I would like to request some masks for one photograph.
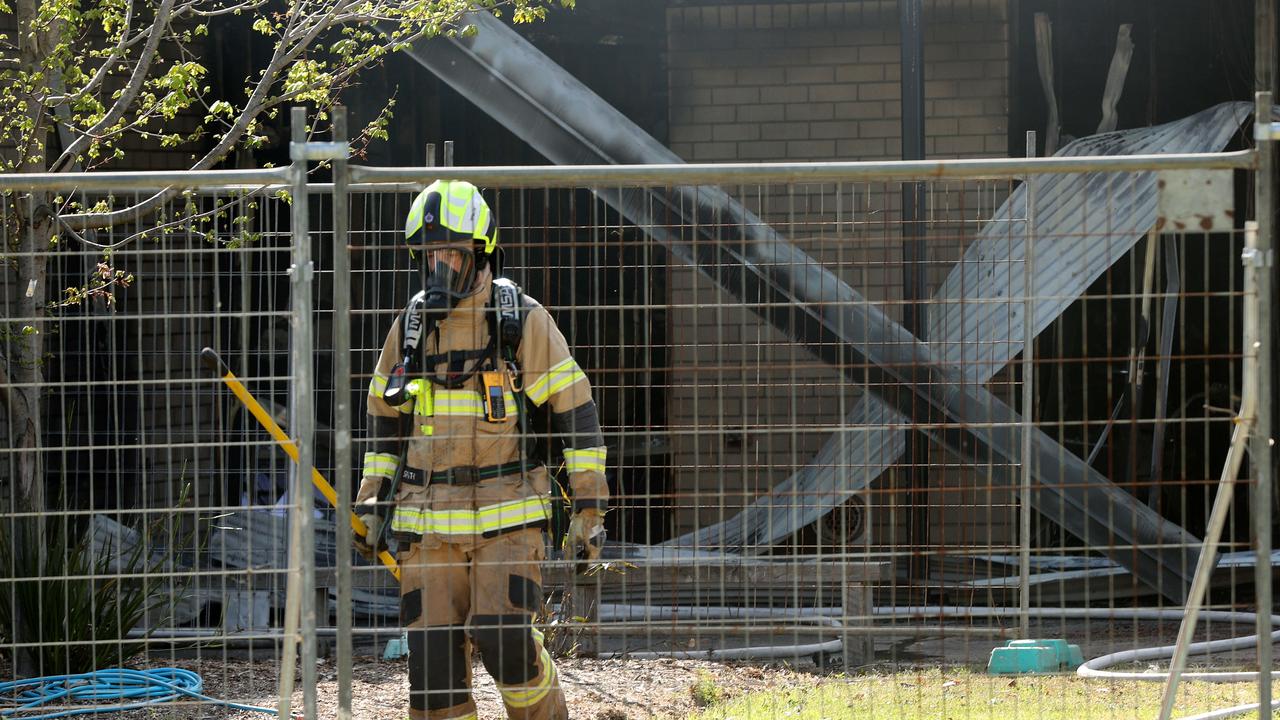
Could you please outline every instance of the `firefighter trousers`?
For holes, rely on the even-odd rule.
[[[502,696],[508,717],[514,720],[566,720],[567,709],[554,664],[532,620],[542,601],[540,562],[545,554],[542,529],[526,528],[493,537],[452,543],[431,535],[401,551],[401,623],[407,630],[409,647],[410,713],[411,720],[474,720],[476,709],[471,693],[471,650],[474,643],[488,672],[493,677]]]

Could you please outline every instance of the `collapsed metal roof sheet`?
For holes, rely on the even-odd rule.
[[[930,308],[928,338],[947,363],[955,365],[968,381],[985,382],[1022,350],[1024,334],[1024,275],[1020,267],[1026,255],[1028,189],[1034,199],[1035,258],[1031,290],[1036,298],[1034,332],[1039,334],[1112,265],[1124,256],[1156,223],[1158,200],[1156,172],[1034,176],[1016,189],[968,249],[937,292]],[[1253,109],[1249,103],[1223,103],[1191,116],[1159,126],[1107,133],[1078,139],[1061,149],[1055,156],[1085,156],[1217,152],[1223,150]]]
[[[232,510],[218,516],[218,521],[210,526],[206,543],[199,547],[172,548],[156,545],[156,538],[145,538],[138,531],[99,514],[93,515],[88,529],[94,563],[105,560],[109,572],[137,572],[126,561],[144,545],[147,555],[142,564],[148,567],[164,567],[169,576],[145,579],[151,592],[169,599],[147,617],[147,628],[175,628],[199,622],[203,608],[210,602],[226,603],[230,592],[253,590],[266,593],[265,601],[273,607],[284,607],[286,582],[284,574],[271,575],[289,568],[289,518],[284,510]],[[359,556],[353,558],[354,567],[370,569],[371,574],[361,573],[353,589],[352,608],[357,615],[398,616],[399,587],[390,576]],[[336,566],[336,530],[333,518],[318,516],[313,519],[315,538],[315,566],[322,568]],[[213,570],[212,580],[192,580]]]

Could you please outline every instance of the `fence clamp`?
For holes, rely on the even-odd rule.
[[[349,156],[350,148],[346,142],[306,142],[302,143],[290,142],[290,158],[295,161],[304,160],[316,161],[331,160],[346,160]]]
[[[1273,266],[1274,262],[1274,250],[1270,249],[1264,252],[1256,248],[1244,248],[1241,255],[1242,264],[1246,267],[1268,268]]]
[[[290,265],[286,272],[291,279],[297,281],[308,282],[312,280],[314,276],[314,266],[312,262],[308,262],[304,265],[301,273],[297,272],[298,268],[296,264]]]

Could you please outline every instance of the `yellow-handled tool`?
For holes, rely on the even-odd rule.
[[[299,460],[298,449],[293,440],[289,438],[269,414],[222,361],[216,351],[207,347],[201,351],[201,359],[208,368],[219,374],[222,380],[241,402],[278,443],[284,451],[296,464]],[[337,507],[336,490],[313,465],[312,470],[312,481],[315,486],[333,506]],[[400,572],[397,561],[386,549],[378,552],[378,558],[396,578],[400,580]],[[362,537],[367,537],[368,529],[358,516],[351,513],[352,530]]]

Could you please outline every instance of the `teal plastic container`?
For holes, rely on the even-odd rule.
[[[1010,640],[1003,646],[992,650],[988,666],[988,673],[994,675],[1053,673],[1073,670],[1083,664],[1083,655],[1078,645],[1070,644],[1060,639]]]

